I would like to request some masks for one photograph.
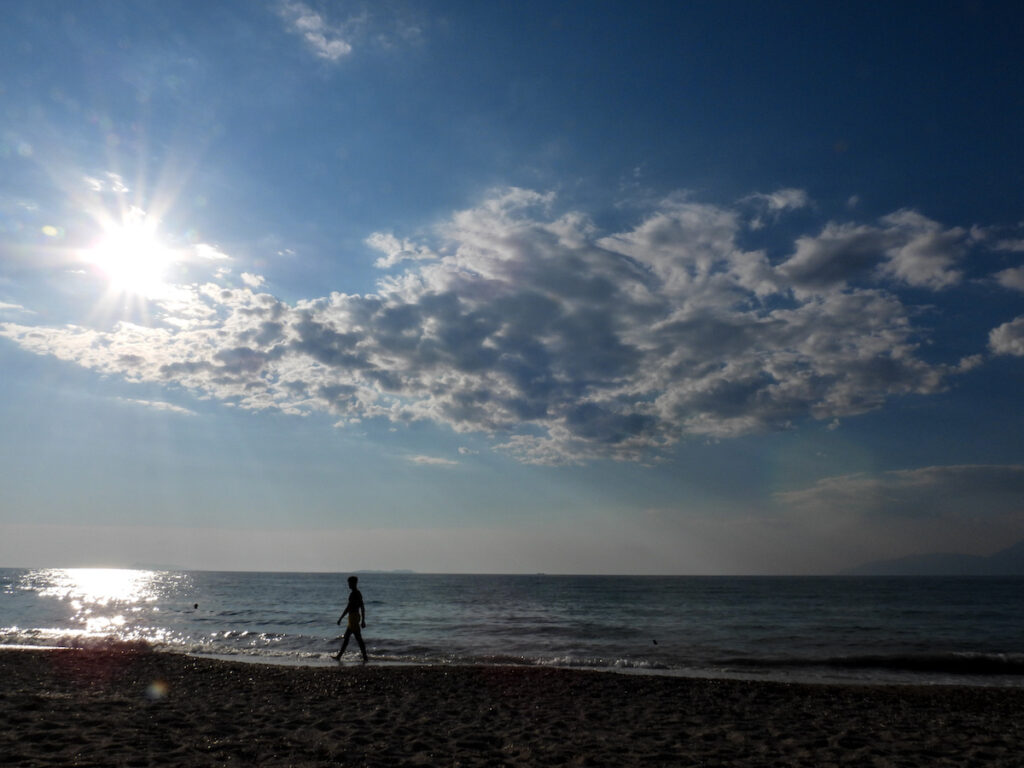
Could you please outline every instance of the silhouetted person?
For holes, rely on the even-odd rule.
[[[347,607],[336,622],[339,626],[342,620],[348,615],[348,621],[339,653],[332,657],[336,660],[340,660],[346,649],[350,639],[354,635],[361,651],[364,662],[369,661],[361,634],[361,628],[365,628],[365,607],[361,593],[357,588],[358,577],[350,576],[347,581],[351,591],[349,597]]]

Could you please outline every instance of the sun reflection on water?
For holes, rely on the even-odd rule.
[[[53,598],[66,603],[70,610],[69,622],[78,627],[78,633],[86,637],[111,637],[121,640],[140,640],[161,642],[167,633],[159,628],[147,627],[149,615],[161,611],[157,603],[176,576],[165,572],[143,570],[82,568],[78,569],[49,569],[32,572],[27,579],[41,596]]]
[[[74,605],[107,606],[112,603],[126,603],[131,605],[155,601],[159,595],[155,584],[160,573],[151,571],[120,569],[86,569],[55,569],[45,572],[51,584],[40,591],[41,595],[69,600]]]

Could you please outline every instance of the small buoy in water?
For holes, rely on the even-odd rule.
[[[658,645],[658,643],[656,639],[654,639],[652,640],[654,645]]]

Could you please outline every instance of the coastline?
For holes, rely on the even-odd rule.
[[[1024,748],[1024,689],[929,686],[803,684],[614,674],[592,671],[526,667],[344,665],[334,668],[249,664],[133,649],[32,651],[0,649],[0,712],[8,726],[0,732],[0,752],[10,766],[81,765],[152,765],[531,766],[535,765],[632,766],[708,764],[814,766],[837,765],[1019,765]]]

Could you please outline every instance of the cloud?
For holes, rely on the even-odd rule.
[[[417,455],[408,457],[409,461],[416,464],[444,467],[458,466],[459,462],[454,460],[424,455]]]
[[[872,473],[862,473],[826,478],[807,489],[778,494],[778,499],[789,505],[820,514],[828,514],[839,511],[844,515],[872,517],[928,519],[967,518],[974,520],[990,515],[1010,513],[1024,516],[1024,465],[957,465]]]
[[[965,252],[964,241],[969,232],[962,228],[944,229],[940,224],[912,210],[902,210],[882,218],[885,231],[893,236],[894,242],[886,252],[886,258],[881,267],[883,272],[911,286],[936,290],[948,287],[961,281],[962,273],[953,266],[963,258]]]
[[[939,223],[911,210],[902,210],[881,218],[879,225],[836,224],[830,222],[817,236],[802,236],[797,239],[795,252],[780,268],[780,272],[798,288],[808,290],[826,290],[860,281],[876,281],[880,278],[890,278],[908,286],[936,290],[953,286],[961,281],[962,273],[954,267],[964,256],[967,231],[961,228],[944,229]]]
[[[938,288],[955,284],[953,265],[960,254],[962,234],[913,212],[899,211],[873,225],[829,224],[818,234],[797,237],[791,254],[777,261],[740,245],[742,211],[672,196],[651,207],[633,226],[603,234],[583,211],[558,211],[553,194],[513,188],[496,191],[475,207],[454,213],[426,243],[372,234],[391,266],[414,256],[403,271],[382,277],[374,294],[335,293],[290,304],[258,290],[262,285],[251,279],[240,289],[209,282],[178,286],[175,295],[154,304],[152,328],[122,322],[110,330],[0,323],[0,333],[27,349],[125,379],[173,385],[248,410],[276,409],[290,414],[328,413],[341,425],[377,419],[398,423],[422,420],[493,437],[495,447],[525,462],[556,464],[600,459],[647,461],[686,438],[726,438],[760,431],[792,428],[811,418],[828,422],[879,408],[892,396],[936,393],[964,367],[930,363],[918,353],[927,332],[913,324],[919,312],[898,293],[903,286]]]
[[[744,198],[740,201],[751,205],[760,213],[750,223],[750,227],[756,231],[766,226],[767,220],[777,219],[784,212],[808,207],[813,204],[805,190],[790,188],[784,188],[768,194],[756,193]]]
[[[117,398],[122,402],[129,404],[141,406],[155,410],[191,416],[197,416],[196,412],[186,408],[162,401],[155,401],[126,398]]]
[[[345,30],[327,22],[321,15],[302,2],[284,2],[280,8],[280,13],[287,22],[291,31],[302,36],[307,45],[317,57],[330,61],[336,61],[352,52],[352,45],[343,38]]]
[[[1016,268],[1007,269],[997,273],[995,277],[998,283],[1004,287],[1010,289],[1024,292],[1024,267],[1018,267]]]
[[[3,302],[0,302],[0,311],[6,311],[29,312],[25,307],[19,304]]]
[[[1024,315],[991,330],[989,337],[989,348],[994,354],[1001,355],[1024,356]]]
[[[112,172],[104,172],[102,178],[98,177],[84,176],[83,180],[89,191],[99,193],[105,193],[124,194],[131,191],[119,174]]]
[[[265,278],[262,276],[246,272],[242,272],[240,276],[241,280],[248,287],[254,289],[258,288],[265,282]]]
[[[775,212],[800,209],[811,205],[811,201],[805,190],[792,188],[784,188],[769,194],[757,193],[746,198],[749,201],[753,201],[762,205],[770,211]]]
[[[217,249],[216,247],[205,243],[199,243],[194,246],[193,251],[197,258],[204,261],[230,261],[231,257]]]
[[[365,240],[366,244],[376,250],[383,252],[384,256],[377,259],[374,264],[377,268],[390,268],[403,261],[410,260],[425,260],[439,258],[430,248],[407,239],[400,239],[391,234],[383,233],[374,233]]]
[[[1014,239],[1004,239],[997,242],[992,246],[994,250],[1014,252],[1024,252],[1024,239],[1020,238]]]

